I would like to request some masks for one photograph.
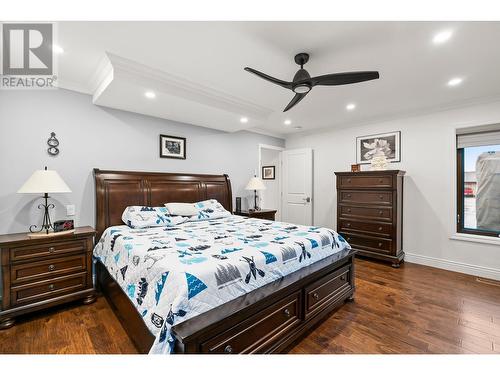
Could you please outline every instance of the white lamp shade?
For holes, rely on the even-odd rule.
[[[252,177],[245,188],[245,190],[265,190],[266,188],[266,187],[263,182],[259,177]]]
[[[38,194],[51,193],[67,193],[72,191],[70,189],[56,171],[52,170],[36,170],[32,175],[24,184],[18,191],[17,193],[27,193],[25,194],[34,193]]]

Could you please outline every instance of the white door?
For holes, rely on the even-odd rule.
[[[312,225],[313,221],[312,196],[313,182],[313,167],[312,148],[288,150],[282,152],[283,169],[282,172],[282,213],[281,220],[290,223],[306,225]]]

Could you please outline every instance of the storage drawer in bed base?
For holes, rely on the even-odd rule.
[[[354,291],[354,250],[346,250],[315,263],[283,278],[179,324],[171,329],[176,338],[175,353],[272,353],[285,352],[313,326],[329,313],[340,306],[347,300],[352,298]],[[145,325],[136,309],[102,264],[98,261],[97,266],[98,281],[101,290],[106,296],[122,324],[140,352],[147,353],[155,339]]]

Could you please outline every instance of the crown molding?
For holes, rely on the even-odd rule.
[[[245,131],[268,136],[284,140],[286,139],[284,134],[282,134],[275,132],[270,131],[256,127],[252,128],[245,129]]]
[[[264,107],[236,97],[215,89],[195,83],[184,78],[170,74],[158,69],[152,68],[146,65],[106,52],[105,56],[99,65],[91,80],[91,87],[93,91],[93,100],[95,103],[108,85],[115,79],[123,79],[172,95],[180,97],[190,101],[209,106],[240,115],[244,115],[255,120],[264,121],[273,113],[273,110]]]
[[[415,118],[415,117],[428,116],[454,110],[458,110],[480,105],[486,105],[498,102],[500,103],[500,94],[495,95],[471,98],[442,105],[429,107],[412,111],[404,111],[391,115],[374,116],[362,121],[354,121],[344,122],[331,127],[324,126],[317,128],[294,133],[289,133],[285,134],[285,140],[297,136],[302,136],[342,130],[351,127],[361,127],[379,124],[385,122]]]

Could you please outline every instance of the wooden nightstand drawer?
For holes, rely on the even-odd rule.
[[[50,256],[54,256],[72,253],[82,252],[87,250],[85,240],[67,240],[65,241],[56,241],[38,244],[34,245],[13,247],[10,250],[10,258],[11,262],[21,261]]]
[[[265,209],[261,209],[263,210],[251,211],[244,211],[234,212],[235,215],[243,216],[252,218],[256,218],[265,220],[269,220],[274,221],[277,210]]]
[[[46,278],[50,278],[70,273],[78,273],[86,270],[86,264],[87,254],[80,254],[82,255],[68,256],[36,262],[16,264],[11,267],[11,283],[16,284]]]
[[[61,277],[13,287],[11,289],[11,304],[14,306],[30,303],[51,298],[62,295],[68,294],[80,290],[84,290],[87,286],[87,276],[86,271],[78,274]]]
[[[94,243],[95,230],[90,226],[85,227],[77,227],[73,233],[67,233],[59,235],[30,238],[28,233],[20,233],[0,235],[1,288],[3,297],[0,301],[0,330],[13,326],[15,317],[31,312],[81,299],[86,304],[92,303],[95,299],[95,290],[93,286],[92,271],[92,251]]]

